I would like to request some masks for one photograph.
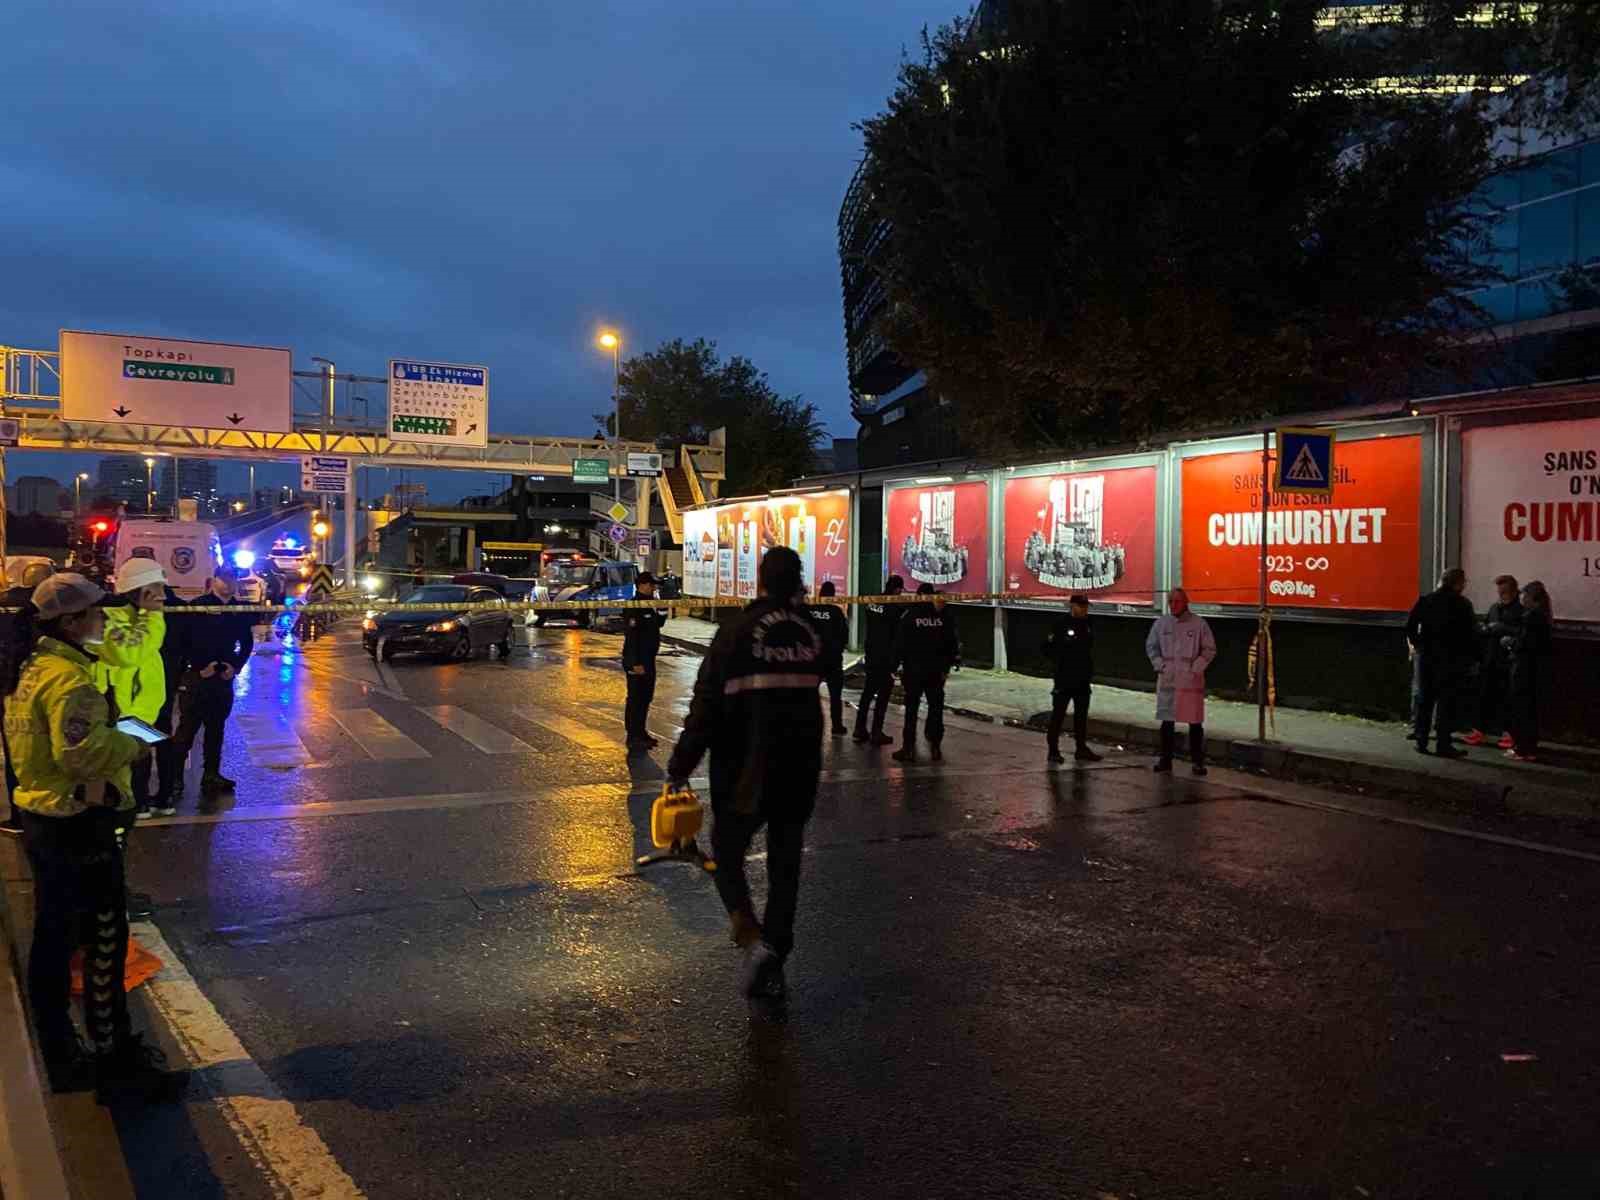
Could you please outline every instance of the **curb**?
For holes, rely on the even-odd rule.
[[[1207,737],[1207,756],[1215,764],[1258,772],[1279,780],[1330,785],[1426,799],[1450,807],[1490,813],[1514,812],[1554,818],[1600,820],[1600,788],[1593,797],[1560,788],[1493,780],[1473,781],[1439,777],[1423,771],[1302,750],[1279,744],[1263,745],[1251,739]],[[1159,729],[1141,723],[1091,718],[1088,731],[1096,741],[1155,749]],[[949,703],[946,712],[974,720],[1042,734],[1040,727],[1030,722]],[[689,639],[663,635],[661,641],[703,654],[708,647]]]

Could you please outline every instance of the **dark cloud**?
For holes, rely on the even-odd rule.
[[[0,300],[0,342],[50,346],[62,326],[292,346],[302,368],[314,353],[377,375],[391,355],[489,364],[497,431],[585,434],[609,390],[609,366],[591,346],[599,322],[618,322],[633,349],[676,336],[705,336],[758,361],[780,389],[813,399],[839,434],[849,431],[833,222],[860,146],[851,124],[882,106],[903,49],[962,6],[949,0],[589,0],[583,3],[348,3],[302,0],[250,5],[184,0],[148,5],[13,1],[7,22],[6,105],[0,108],[0,263],[8,286]]]

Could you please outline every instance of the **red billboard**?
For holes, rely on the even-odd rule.
[[[988,560],[989,485],[984,481],[899,487],[888,490],[886,504],[887,574],[900,574],[911,591],[920,583],[931,583],[948,592],[989,593]]]
[[[1007,479],[1004,488],[1005,572],[1004,591],[1019,598],[1085,593],[1098,601],[1148,605],[1154,601],[1156,548],[1157,470],[1152,466],[1099,470],[1085,470]]]
[[[1420,570],[1422,439],[1416,435],[1338,442],[1332,498],[1274,495],[1267,518],[1269,601],[1274,606],[1407,611],[1418,595]],[[1258,604],[1261,549],[1261,455],[1257,450],[1184,458],[1182,465],[1182,583],[1195,604]]]

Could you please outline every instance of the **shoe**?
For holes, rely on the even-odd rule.
[[[148,919],[153,914],[154,908],[153,899],[149,894],[129,891],[127,895],[126,903],[128,919],[132,921]]]
[[[189,1070],[170,1070],[165,1056],[159,1049],[144,1042],[141,1035],[130,1035],[112,1051],[97,1058],[95,1065],[98,1103],[105,1105],[126,1100],[135,1100],[154,1104],[177,1102],[187,1087],[190,1076]]]
[[[202,775],[201,786],[202,792],[208,792],[212,793],[235,790],[237,785],[233,780],[215,771],[207,771]]]
[[[1463,743],[1470,746],[1477,746],[1483,744],[1486,739],[1484,734],[1479,729],[1471,729],[1462,739]]]
[[[751,998],[777,999],[783,995],[785,988],[782,962],[777,954],[764,940],[753,945],[748,952],[743,972],[741,984],[745,995]]]
[[[1058,749],[1054,748],[1049,748],[1047,755],[1047,763],[1051,765],[1062,765],[1067,761]]]
[[[134,814],[135,820],[145,820],[156,814],[156,810],[150,804],[143,804],[136,807]]]
[[[916,751],[909,746],[897,751],[891,756],[893,760],[904,763],[916,763]]]
[[[1450,759],[1456,759],[1468,757],[1467,752],[1452,745],[1444,745],[1438,747],[1434,752],[1435,756]]]
[[[1155,764],[1152,769],[1155,773],[1171,773],[1173,768],[1171,760],[1162,759]]]
[[[869,734],[863,729],[857,728],[852,735],[852,741],[859,744],[863,744],[867,743],[871,740]]]
[[[1496,744],[1500,749],[1507,750],[1514,748],[1514,738],[1508,733],[1500,736]]]
[[[832,729],[831,733],[834,738],[842,738],[846,737],[848,732],[844,726],[840,725],[836,725]]]
[[[1208,775],[1208,768],[1203,764],[1194,764],[1191,768],[1192,775],[1199,777],[1203,777]]]
[[[177,814],[176,797],[172,796],[166,796],[157,799],[153,804],[150,811],[156,816],[167,817],[173,816]]]
[[[876,747],[886,746],[895,744],[895,739],[885,734],[881,731],[874,731],[870,737],[870,744]]]
[[[942,747],[936,744],[930,746],[930,761],[939,762],[943,761]]]
[[[1077,748],[1074,756],[1075,760],[1081,762],[1098,762],[1103,760],[1103,756],[1095,752],[1086,746],[1081,746]]]

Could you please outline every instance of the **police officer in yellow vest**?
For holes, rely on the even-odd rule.
[[[167,673],[162,653],[167,631],[165,616],[166,580],[163,568],[151,558],[131,557],[117,573],[113,586],[119,603],[106,605],[105,635],[95,672],[101,690],[111,689],[119,715],[134,716],[170,734],[170,709],[166,709]],[[131,772],[132,794],[138,817],[175,814],[177,781],[167,777],[172,774],[169,755],[162,758],[157,794],[153,806],[149,796],[151,758],[142,758],[134,764]]]
[[[89,1066],[103,1102],[129,1095],[150,1100],[174,1100],[187,1081],[187,1073],[166,1071],[162,1053],[131,1032],[124,985],[124,967],[128,944],[123,855],[116,832],[133,810],[130,767],[150,751],[144,743],[114,727],[115,714],[95,681],[96,647],[104,641],[104,591],[80,574],[59,573],[39,584],[14,626],[4,713],[7,741],[15,757],[24,846],[34,875],[35,921],[28,980],[32,1008],[53,1085],[64,1089],[89,1080]],[[70,961],[79,943],[85,947],[85,1023],[93,1045],[93,1061],[86,1058],[70,1020]]]

